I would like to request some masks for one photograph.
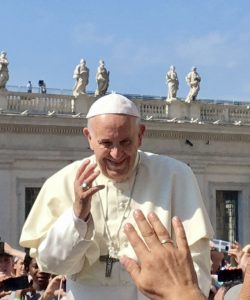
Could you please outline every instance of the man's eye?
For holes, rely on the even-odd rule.
[[[125,140],[121,142],[121,145],[124,146],[129,146],[131,144],[131,140]]]
[[[100,145],[105,146],[103,147],[108,148],[112,147],[112,143],[107,141],[103,141],[105,142],[100,142]]]

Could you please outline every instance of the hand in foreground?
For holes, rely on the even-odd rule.
[[[223,300],[226,292],[226,288],[224,287],[220,287],[214,297],[214,300]]]
[[[232,243],[231,246],[230,251],[229,249],[228,254],[234,258],[237,263],[239,263],[240,260],[243,254],[242,248],[240,243],[236,241]]]
[[[25,252],[23,251],[18,250],[10,246],[8,243],[4,242],[4,252],[10,255],[15,256],[21,259],[24,259],[25,256]]]
[[[249,261],[245,267],[245,273],[243,285],[241,289],[240,293],[237,299],[238,300],[250,300],[250,263]]]
[[[153,300],[170,300],[174,299],[185,300],[202,300],[206,299],[198,287],[198,283],[191,256],[185,233],[183,226],[178,217],[173,217],[172,222],[173,227],[176,237],[176,247],[170,239],[170,235],[159,219],[154,213],[150,213],[147,220],[139,209],[134,212],[134,218],[138,226],[144,241],[139,236],[134,227],[129,223],[124,226],[124,231],[128,238],[140,262],[139,264],[135,261],[125,256],[121,257],[120,261],[129,273],[137,286],[145,296]]]
[[[77,217],[85,221],[88,217],[90,212],[91,206],[91,199],[92,195],[99,191],[99,190],[104,188],[104,186],[102,185],[92,187],[93,180],[94,181],[100,173],[100,171],[95,171],[95,169],[97,165],[95,164],[90,164],[90,160],[85,160],[78,170],[76,176],[74,183],[75,199],[75,201],[73,207],[76,218]],[[86,184],[85,188],[81,185]]]
[[[62,289],[61,284],[63,282],[66,280],[64,276],[60,275],[57,276],[51,279],[44,293],[41,298],[41,300],[50,300],[54,299],[55,296],[60,298],[64,296],[66,296],[66,292]]]

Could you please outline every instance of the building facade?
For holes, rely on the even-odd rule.
[[[213,226],[216,233],[216,238],[230,241],[237,240],[244,244],[250,243],[250,109],[247,103],[215,103],[211,101],[196,101],[189,103],[179,100],[169,102],[162,98],[133,95],[127,95],[137,106],[147,130],[142,145],[143,150],[171,156],[187,163],[193,170],[198,180],[199,186]],[[21,230],[26,217],[40,188],[45,180],[58,170],[71,162],[92,154],[82,133],[82,129],[86,124],[86,114],[90,106],[96,99],[93,95],[85,94],[76,99],[72,96],[60,95],[3,91],[0,95],[0,233],[2,239],[17,247]]]

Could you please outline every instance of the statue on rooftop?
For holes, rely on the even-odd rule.
[[[0,89],[6,90],[6,84],[9,79],[9,75],[8,66],[9,63],[7,57],[7,53],[4,51],[3,50],[0,54]]]
[[[167,99],[168,101],[175,100],[177,96],[177,92],[179,87],[179,82],[177,74],[175,70],[175,67],[172,65],[166,75],[166,82],[168,86],[168,92]]]
[[[83,59],[81,59],[80,62],[75,68],[73,76],[76,80],[75,86],[73,88],[73,96],[77,97],[81,94],[85,94],[86,92],[86,86],[88,85],[89,79],[89,70],[86,65],[86,61]]]
[[[103,60],[100,60],[99,63],[99,67],[98,65],[96,76],[97,88],[95,92],[95,96],[101,96],[105,95],[108,89],[109,85],[109,70],[108,72],[106,68]]]
[[[189,103],[196,100],[198,93],[200,89],[200,84],[201,78],[198,73],[196,67],[192,67],[191,72],[190,71],[186,77],[186,81],[189,86],[190,86],[190,90],[188,95],[185,101]]]

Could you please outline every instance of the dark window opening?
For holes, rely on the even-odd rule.
[[[238,239],[238,197],[239,191],[216,191],[216,238],[232,242]]]
[[[40,190],[40,187],[26,187],[25,190],[25,219],[26,219],[33,205],[38,194]]]

